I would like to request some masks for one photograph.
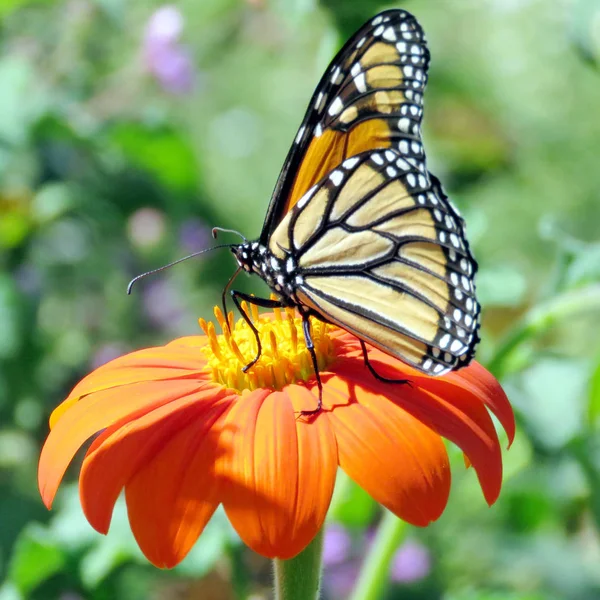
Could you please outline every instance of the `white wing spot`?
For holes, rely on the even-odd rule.
[[[297,204],[298,209],[300,209],[304,207],[312,197],[316,191],[317,189],[317,185],[315,185],[307,191],[300,199]]]
[[[385,157],[389,162],[393,161],[396,156],[391,150],[386,150],[385,153]]]
[[[372,161],[376,163],[378,165],[383,165],[384,163],[383,159],[382,158],[379,154],[375,153],[371,156]]]
[[[328,114],[331,116],[334,116],[338,114],[342,111],[343,107],[343,103],[340,97],[336,97],[332,102],[328,110]]]
[[[383,16],[381,15],[379,15],[373,19],[371,23],[375,26],[379,25],[383,20]]]
[[[402,131],[406,133],[408,133],[410,128],[411,122],[409,118],[405,117],[402,118],[398,120],[398,128]]]
[[[301,126],[298,131],[295,141],[297,144],[300,143],[305,131],[305,126]]]
[[[462,316],[462,312],[458,309],[455,309],[453,313],[454,318],[457,322],[461,320]]]
[[[393,42],[395,42],[397,38],[396,34],[392,27],[388,27],[384,32],[382,37],[387,40]]]
[[[385,28],[383,25],[379,25],[373,32],[373,35],[378,37],[379,35],[380,37]]]
[[[386,169],[386,172],[390,178],[394,178],[397,174],[397,171],[392,166],[388,166]]]
[[[409,163],[402,158],[398,158],[396,162],[396,166],[400,169],[404,171],[409,171],[410,167]],[[424,201],[424,196],[423,198],[423,203]]]
[[[367,91],[367,87],[365,74],[361,72],[361,73],[356,74],[354,77],[354,83],[356,88],[360,93],[364,93]]]
[[[336,67],[332,74],[331,78],[331,82],[334,84],[339,84],[341,81],[341,71],[340,66]]]
[[[295,264],[293,258],[292,259],[291,257],[287,259],[286,264],[286,271],[289,273],[293,271],[295,267]]]
[[[320,92],[318,96],[315,105],[315,109],[320,113],[323,107],[324,99],[325,97],[323,92]]]
[[[359,158],[355,157],[352,157],[343,162],[342,165],[344,168],[349,170],[353,168],[359,161]]]
[[[411,188],[414,188],[416,185],[416,178],[414,174],[413,173],[409,173],[406,178],[407,182]]]
[[[343,172],[338,170],[334,170],[330,175],[329,177],[333,184],[337,187],[340,185],[344,178],[344,176]]]
[[[457,339],[455,339],[452,343],[450,347],[451,352],[457,352],[462,349],[463,345],[461,341]]]

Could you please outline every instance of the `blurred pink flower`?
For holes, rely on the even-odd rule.
[[[147,68],[165,91],[175,94],[183,94],[192,90],[195,80],[195,74],[192,60],[188,51],[180,42],[180,37],[183,30],[184,22],[182,15],[178,8],[173,5],[165,5],[156,10],[152,15],[147,24],[144,37],[143,48],[144,60]]]
[[[391,567],[391,579],[396,582],[403,583],[410,583],[421,580],[427,576],[431,569],[431,561],[430,554],[427,548],[418,542],[409,540],[402,545],[397,551],[393,559]]]
[[[351,539],[346,529],[342,526],[333,524],[327,526],[324,537],[323,556],[323,563],[325,566],[334,565],[341,563],[348,559],[351,549]]]
[[[196,252],[208,248],[213,242],[211,233],[211,229],[203,220],[196,218],[191,218],[184,221],[179,228],[179,240],[185,252],[190,253]]]

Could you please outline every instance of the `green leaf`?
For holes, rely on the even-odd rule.
[[[40,584],[61,570],[65,564],[66,557],[62,549],[58,547],[54,538],[46,529],[36,524],[31,524],[23,530],[15,546],[9,567],[8,580],[15,585],[18,590],[26,596]]]
[[[556,359],[542,359],[522,374],[522,395],[512,398],[521,415],[526,421],[529,432],[541,445],[549,449],[558,449],[563,447],[581,433],[584,420],[583,407],[581,400],[585,394],[585,390],[587,369],[583,363],[574,360]]]
[[[111,132],[112,143],[116,145],[130,162],[152,174],[168,188],[181,192],[193,192],[197,187],[197,179],[198,164],[191,147],[180,134],[164,126],[153,127],[130,123],[117,125]]]
[[[522,303],[527,289],[527,283],[524,275],[511,266],[499,266],[494,268],[482,269],[477,278],[477,286],[478,298],[483,306],[517,306]]]

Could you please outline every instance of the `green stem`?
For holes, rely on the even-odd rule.
[[[386,510],[380,524],[373,544],[361,569],[358,580],[350,600],[378,600],[382,595],[387,585],[390,565],[395,552],[404,538],[406,530],[406,523],[398,518],[390,512]]]
[[[309,545],[297,556],[288,560],[275,559],[273,562],[275,579],[275,600],[306,600],[317,599],[319,595],[321,572],[321,559],[323,543],[323,527]]]

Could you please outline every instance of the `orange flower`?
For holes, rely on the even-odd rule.
[[[316,382],[301,332],[301,323],[291,310],[253,317],[261,336],[263,356],[247,375],[240,370],[256,352],[254,336],[242,319],[233,327],[233,314],[228,314],[233,331],[229,334],[220,310],[215,310],[224,333],[217,335],[213,324],[200,321],[206,335],[180,338],[164,346],[136,351],[102,366],[82,380],[51,416],[51,430],[39,460],[39,486],[44,503],[50,508],[66,468],[81,445],[99,431],[84,457],[80,475],[81,504],[88,520],[97,531],[107,533],[115,501],[124,487],[131,528],[144,554],[158,567],[172,567],[184,558],[221,502],[235,530],[249,547],[266,557],[291,558],[305,548],[322,526],[329,506],[338,465],[373,497],[403,520],[422,527],[439,518],[446,505],[450,486],[449,463],[442,436],[459,445],[477,473],[486,500],[491,505],[499,494],[502,476],[501,449],[488,407],[498,418],[512,442],[515,416],[498,382],[479,363],[442,377],[426,376],[375,349],[369,349],[370,361],[382,376],[411,379],[412,386],[378,382],[365,367],[358,340],[342,330],[313,319],[313,336],[323,379],[323,410],[314,417],[303,417],[300,412],[317,406]]]

